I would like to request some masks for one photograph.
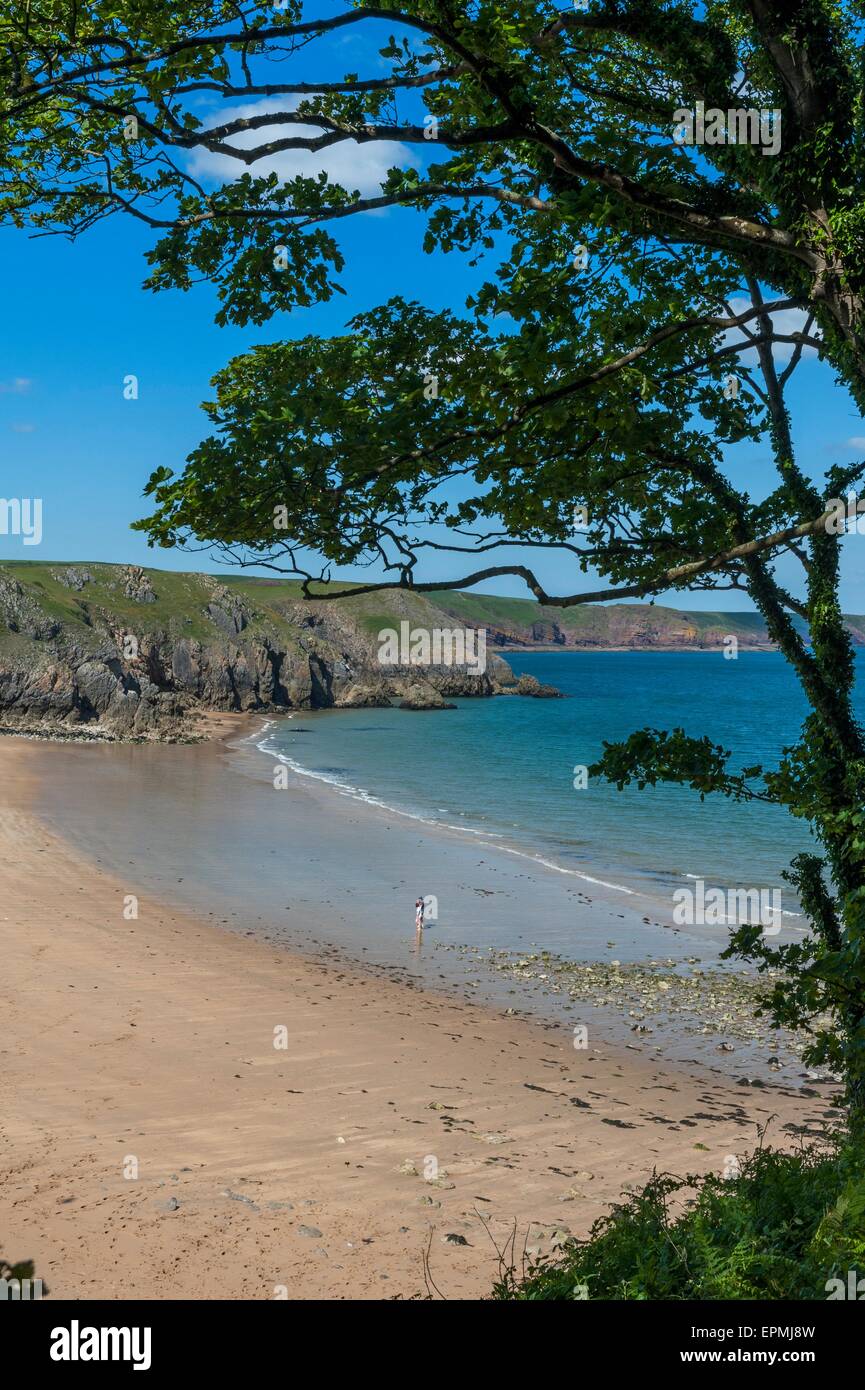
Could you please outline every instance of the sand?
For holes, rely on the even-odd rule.
[[[478,1298],[488,1295],[507,1241],[547,1250],[556,1229],[582,1235],[628,1185],[645,1179],[652,1170],[721,1171],[729,1154],[745,1154],[768,1121],[770,1141],[790,1144],[800,1132],[823,1133],[829,1087],[803,1095],[777,1087],[752,1088],[599,1041],[577,1051],[566,1029],[421,991],[331,959],[315,960],[212,926],[143,896],[130,918],[129,887],[87,862],[33,813],[33,744],[0,739],[0,817],[3,1053],[0,1068],[0,1253],[10,1259],[32,1258],[54,1297],[228,1299]]]

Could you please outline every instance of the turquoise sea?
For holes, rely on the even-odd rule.
[[[652,882],[658,887],[690,875],[725,884],[781,885],[780,872],[796,853],[813,843],[806,827],[775,807],[734,804],[719,796],[702,801],[689,790],[670,786],[620,792],[610,785],[592,781],[581,791],[574,788],[574,766],[592,763],[606,739],[615,741],[644,726],[703,734],[732,751],[735,764],[775,766],[782,746],[795,740],[807,707],[787,662],[775,652],[743,652],[730,661],[719,652],[570,652],[505,653],[516,674],[530,673],[562,690],[565,700],[506,697],[457,701],[457,710],[417,714],[394,709],[321,712],[279,721],[269,728],[259,747],[278,753],[299,773],[333,784],[345,794],[524,849],[559,866],[617,882]],[[865,718],[865,652],[859,652],[858,708]]]
[[[790,672],[776,653],[742,653],[734,663],[718,653],[528,653],[508,656],[516,672],[531,672],[567,693],[561,701],[508,697],[462,700],[453,711],[342,710],[259,715],[223,745],[33,745],[44,766],[34,781],[37,813],[118,883],[118,891],[159,901],[202,920],[324,959],[388,972],[417,986],[530,1010],[554,1020],[574,1007],[568,997],[519,985],[483,964],[489,952],[545,950],[578,962],[666,962],[684,969],[716,965],[730,935],[726,923],[681,925],[673,917],[675,895],[697,878],[710,887],[780,890],[788,941],[806,927],[781,870],[809,841],[808,828],[766,805],[739,806],[670,787],[622,793],[600,782],[575,791],[573,766],[591,763],[603,743],[647,725],[708,735],[730,749],[739,764],[774,763],[783,745],[795,738],[806,707]],[[630,1036],[631,1021],[612,1004],[597,1014],[610,1036]],[[414,903],[420,895],[436,905],[420,941],[415,930]],[[687,1028],[674,1046],[693,1059],[699,1039]],[[704,1041],[708,1062],[717,1065],[714,1034]],[[285,781],[275,775],[287,764],[294,769]]]

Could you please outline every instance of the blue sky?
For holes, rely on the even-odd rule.
[[[343,280],[350,292],[329,304],[276,319],[263,328],[219,329],[212,323],[216,297],[207,286],[155,294],[141,290],[152,233],[131,219],[114,218],[73,243],[58,237],[32,238],[11,228],[0,229],[0,247],[4,268],[4,326],[0,352],[0,442],[4,496],[43,498],[43,538],[40,546],[25,546],[20,537],[0,535],[0,559],[131,562],[174,569],[224,570],[226,564],[204,553],[153,550],[128,525],[149,509],[141,491],[152,469],[161,464],[177,470],[208,428],[198,404],[210,396],[209,379],[234,354],[273,338],[339,330],[351,314],[398,293],[436,307],[461,307],[466,294],[485,270],[471,271],[460,256],[423,255],[420,244],[424,220],[411,212],[398,210],[342,222],[338,234],[349,262]],[[794,426],[801,463],[818,476],[833,462],[849,462],[865,454],[865,422],[825,365],[805,359],[793,379]],[[844,542],[843,601],[847,611],[865,613],[865,537],[853,535]],[[771,477],[767,449],[746,446],[730,455],[730,476],[756,494]],[[536,569],[549,591],[565,592],[588,586],[564,558],[553,555],[539,559]],[[742,594],[675,595],[671,601],[678,607],[741,608],[750,606]],[[424,578],[451,578],[461,557],[430,559]],[[520,580],[501,579],[482,586],[489,591],[527,594]],[[130,372],[139,378],[139,400],[124,400],[123,379]],[[354,50],[343,66],[356,68],[364,56]],[[524,562],[526,551],[513,551]]]

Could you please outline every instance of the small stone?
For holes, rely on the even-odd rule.
[[[469,1243],[465,1237],[457,1233],[448,1233],[441,1237],[441,1243],[453,1246],[468,1246]]]
[[[318,1228],[301,1224],[296,1229],[298,1234],[304,1237],[317,1239],[322,1237],[322,1233]]]
[[[227,1189],[223,1195],[230,1199],[250,1206],[253,1210],[258,1211],[259,1209],[253,1200],[245,1194],[235,1192],[231,1189]]]

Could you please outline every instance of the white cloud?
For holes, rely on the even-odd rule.
[[[331,181],[367,196],[378,194],[388,170],[393,167],[410,167],[418,162],[410,147],[397,142],[373,142],[360,144],[355,141],[345,141],[317,152],[302,150],[286,150],[248,165],[229,156],[201,149],[193,154],[189,171],[201,181],[228,181],[248,172],[255,176],[275,172],[283,183],[297,176],[315,177],[324,170]],[[322,135],[321,128],[309,125],[276,125],[236,133],[225,142],[239,149],[249,149],[266,142],[292,136],[307,138]],[[204,124],[219,124],[235,118],[247,118],[286,109],[270,99],[255,103],[232,105]]]
[[[792,334],[804,331],[807,320],[807,312],[797,309],[787,309],[773,313],[771,317],[775,330],[782,334]],[[773,355],[777,362],[788,362],[794,350],[794,343],[781,343],[774,346]],[[734,314],[739,315],[752,308],[751,301],[744,298],[736,298],[729,302]],[[750,349],[737,355],[739,360],[750,367],[758,363],[757,349]],[[742,341],[746,334],[741,330],[728,330],[724,336],[724,345]],[[751,334],[759,333],[758,320],[751,319],[744,325]],[[803,358],[816,356],[816,348],[805,347],[802,354]],[[820,337],[819,329],[812,325],[809,336]]]
[[[21,377],[17,377],[10,381],[6,382],[0,382],[0,394],[14,394],[18,395],[26,393],[32,384],[30,379]]]
[[[846,439],[844,447],[856,450],[865,450],[865,437],[859,436],[854,436]]]

